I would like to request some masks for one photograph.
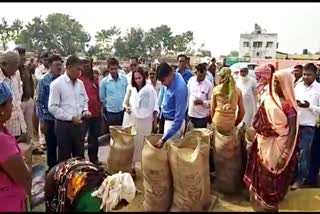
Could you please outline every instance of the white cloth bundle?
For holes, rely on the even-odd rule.
[[[101,187],[100,185],[99,189],[92,193],[92,197],[98,197],[102,199],[102,203],[100,207],[102,210],[104,207],[104,211],[110,211],[115,208],[122,199],[126,200],[129,204],[135,197],[136,189],[133,179],[129,173],[125,173],[119,172],[119,173],[109,176],[103,181]]]

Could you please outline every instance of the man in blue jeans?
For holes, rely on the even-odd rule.
[[[306,183],[309,173],[311,150],[311,148],[315,132],[316,123],[317,119],[320,114],[320,84],[316,82],[316,77],[317,67],[312,63],[307,63],[303,68],[303,82],[300,82],[295,88],[295,92],[298,106],[299,124],[300,122],[299,133],[299,148],[300,152],[298,164],[298,169],[296,175],[295,182],[292,187],[294,189],[299,188]]]

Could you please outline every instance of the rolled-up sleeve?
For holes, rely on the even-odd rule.
[[[175,96],[175,115],[173,123],[171,127],[165,134],[163,138],[165,141],[169,139],[175,135],[180,129],[183,122],[185,118],[187,106],[188,96],[188,91],[187,87],[180,87],[182,88],[177,88],[177,89],[174,96]]]
[[[56,119],[66,121],[71,121],[72,119],[72,115],[69,115],[65,113],[63,109],[59,107],[60,105],[60,94],[58,82],[52,82],[51,86],[50,84],[50,89],[48,105],[48,109],[49,111]]]

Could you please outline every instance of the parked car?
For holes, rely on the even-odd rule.
[[[254,63],[250,63],[238,62],[240,63],[236,63],[230,66],[230,68],[232,72],[233,76],[235,80],[237,79],[240,73],[240,69],[244,67],[247,67],[249,71],[249,76],[255,79],[256,79],[255,70],[254,72],[255,68],[259,65]]]

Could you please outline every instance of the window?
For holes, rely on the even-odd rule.
[[[263,43],[259,41],[255,41],[257,42],[253,42],[253,47],[256,48],[261,48]]]
[[[272,48],[273,46],[273,42],[267,42],[266,48]]]
[[[243,42],[243,47],[249,47],[249,42]]]

